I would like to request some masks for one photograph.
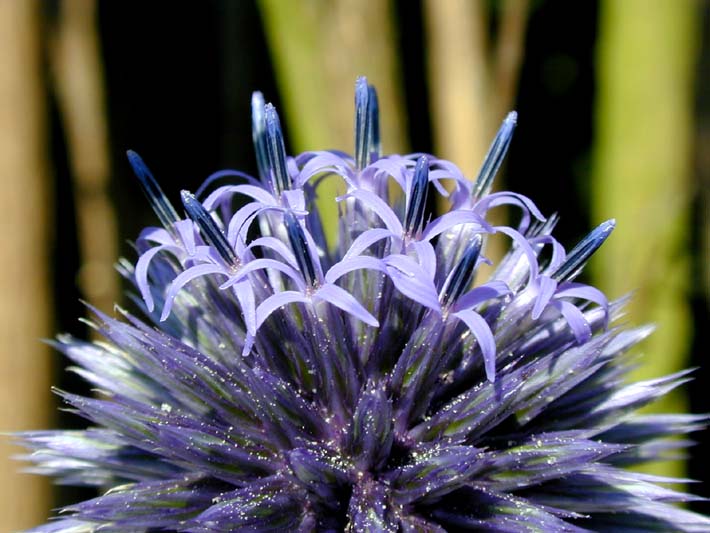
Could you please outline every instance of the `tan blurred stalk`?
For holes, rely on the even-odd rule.
[[[102,310],[109,311],[120,298],[119,280],[113,267],[118,255],[115,209],[109,195],[110,164],[103,78],[103,72],[97,28],[95,0],[62,0],[50,47],[50,63],[62,120],[66,135],[73,180],[81,263],[78,281],[84,298]]]
[[[432,117],[436,154],[456,162],[467,176],[474,178],[496,130],[506,113],[511,110],[516,95],[528,12],[528,0],[505,0],[499,4],[500,16],[497,41],[493,43],[489,34],[489,14],[485,2],[464,0],[424,0],[424,20],[426,29]]]
[[[500,123],[515,101],[529,7],[529,0],[504,0],[498,4],[500,16],[496,41],[492,42],[487,3],[481,0],[425,0],[423,4],[428,56],[428,71],[435,153],[440,157],[451,160],[461,168],[466,176],[475,179],[487,150]],[[503,253],[497,241],[490,241],[486,254],[494,260]],[[439,211],[447,211],[449,207],[447,200],[439,197]],[[494,222],[500,223],[504,217],[497,210]],[[496,189],[502,184],[497,178]]]
[[[2,239],[0,250],[0,372],[0,432],[48,427],[50,406],[49,383],[50,368],[48,350],[39,340],[50,335],[51,308],[49,260],[50,180],[48,175],[45,110],[40,61],[41,31],[38,2],[31,0],[0,0],[0,174],[2,201],[0,212],[0,232]],[[22,465],[9,457],[21,450],[10,446],[6,435],[0,438],[0,531],[16,531],[45,521],[51,506],[49,482],[39,477],[18,473]]]
[[[426,0],[424,4],[424,20],[426,29],[428,58],[428,72],[435,151],[438,156],[453,161],[470,177],[474,178],[490,141],[494,109],[491,98],[486,8],[483,1],[453,0],[448,1]]]
[[[385,152],[403,152],[407,148],[405,119],[402,107],[403,98],[400,87],[400,74],[396,57],[391,13],[394,5],[388,0],[372,0],[365,2],[358,0],[304,0],[297,2],[286,0],[259,0],[260,7],[285,111],[288,137],[294,151],[334,149],[354,152],[353,124],[354,106],[353,101],[354,85],[357,76],[364,75],[376,86],[380,103],[382,139]],[[325,226],[332,236],[337,225],[326,222],[337,217],[337,206],[332,200],[335,182],[331,179],[318,190],[325,201],[318,206],[326,221]]]
[[[656,332],[644,345],[646,354],[634,378],[645,378],[670,373],[685,367],[688,361],[691,321],[688,299],[690,272],[689,238],[690,234],[691,145],[694,73],[701,17],[698,4],[691,0],[624,0],[606,0],[601,3],[599,45],[597,58],[598,88],[596,119],[596,141],[593,174],[593,216],[595,222],[612,217],[617,217],[617,228],[592,267],[596,284],[614,298],[636,289],[629,311],[632,323],[654,322],[658,327]],[[684,411],[685,398],[677,393],[653,408],[658,411]],[[675,475],[682,475],[682,465],[678,463],[655,471]]]

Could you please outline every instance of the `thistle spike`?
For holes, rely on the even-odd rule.
[[[278,196],[284,191],[290,189],[291,181],[287,169],[284,139],[278,113],[272,104],[266,104],[264,108],[265,116],[266,138],[266,142],[268,158],[268,165],[270,172],[274,191]]]
[[[616,224],[615,219],[609,219],[598,226],[593,230],[574,247],[567,255],[565,260],[550,277],[559,282],[572,279],[576,276],[583,267],[586,262],[593,254],[605,241],[614,229]]]
[[[291,212],[287,211],[284,215],[284,221],[290,243],[295,255],[297,264],[309,287],[315,287],[319,285],[319,281],[317,273],[304,231],[297,219]]]
[[[474,184],[473,193],[473,197],[477,199],[483,197],[490,191],[495,177],[508,150],[517,121],[517,112],[511,111],[505,118],[485,157],[481,168]]]
[[[417,161],[415,168],[410,190],[407,196],[407,205],[404,225],[406,233],[410,235],[414,235],[421,231],[424,223],[424,219],[426,208],[429,185],[429,159],[425,156],[421,156]]]
[[[443,307],[448,307],[454,303],[466,290],[471,284],[475,270],[476,264],[481,252],[483,241],[481,234],[475,234],[471,240],[470,244],[459,262],[448,277],[440,293],[440,302]]]
[[[232,247],[227,240],[223,232],[217,225],[212,217],[209,213],[195,197],[190,191],[183,190],[181,193],[182,202],[188,215],[198,226],[201,232],[208,244],[215,248],[227,265],[232,266],[237,266],[240,262]]]
[[[152,208],[163,226],[171,232],[174,223],[178,222],[180,218],[173,206],[164,193],[148,168],[140,156],[132,150],[127,150],[127,156],[130,163]]]

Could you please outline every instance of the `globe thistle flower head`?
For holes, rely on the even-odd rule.
[[[625,381],[636,360],[628,351],[651,332],[649,327],[631,328],[618,324],[624,301],[609,302],[600,290],[574,281],[584,264],[614,230],[614,220],[604,222],[568,251],[552,236],[558,217],[545,217],[527,196],[490,190],[511,141],[518,115],[506,116],[475,180],[469,181],[453,163],[425,154],[382,156],[376,90],[361,77],[355,85],[355,155],[319,150],[288,157],[277,111],[257,92],[252,99],[253,142],[259,176],[228,170],[211,175],[196,192],[182,191],[183,215],[172,205],[140,157],[129,151],[128,158],[162,226],[143,229],[136,242],[137,262],[121,261],[120,272],[136,286],[135,302],[146,320],[122,310],[119,320],[94,310],[94,327],[106,340],[92,344],[62,335],[54,344],[76,364],[74,370],[101,392],[96,398],[57,391],[67,405],[92,425],[81,431],[38,431],[21,434],[35,472],[54,476],[59,483],[98,487],[103,495],[71,506],[36,532],[119,532],[342,531],[391,532],[496,531],[709,531],[709,519],[674,505],[695,498],[663,486],[678,481],[625,470],[627,466],[676,456],[689,442],[679,438],[706,425],[706,416],[637,414],[637,410],[689,380],[687,371],[638,384]],[[336,199],[340,214],[336,238],[329,240],[315,200],[325,179],[342,181],[346,192]],[[520,212],[515,226],[493,225],[488,212],[504,204]],[[495,238],[507,245],[507,254],[493,263],[486,255],[486,245]],[[449,200],[449,211],[437,217],[428,207],[436,194]]]

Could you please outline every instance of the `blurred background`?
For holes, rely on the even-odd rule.
[[[143,226],[156,223],[125,158],[126,148],[138,150],[177,205],[180,188],[196,189],[205,177],[217,169],[234,168],[255,172],[250,127],[250,94],[258,89],[280,109],[290,151],[331,148],[352,151],[353,86],[357,75],[366,75],[379,90],[385,152],[424,151],[451,159],[473,176],[498,125],[509,109],[518,109],[519,123],[500,185],[531,196],[544,213],[560,212],[556,237],[569,247],[604,218],[616,217],[619,225],[585,276],[615,298],[635,290],[628,317],[630,323],[656,322],[658,331],[642,348],[645,355],[637,377],[657,376],[688,366],[698,366],[693,383],[654,410],[675,409],[710,413],[710,366],[705,349],[710,331],[709,313],[710,75],[710,12],[707,1],[681,0],[490,0],[218,0],[165,2],[73,0],[0,0],[0,367],[0,431],[82,426],[82,421],[58,410],[49,386],[87,393],[80,379],[64,370],[66,360],[39,341],[62,331],[89,338],[83,299],[110,313],[114,302],[129,303],[113,266],[118,257],[136,258],[129,242]],[[93,495],[89,491],[51,485],[48,480],[25,474],[11,456],[20,452],[5,438],[0,439],[0,531],[13,531],[45,521],[49,510]],[[654,471],[700,479],[691,489],[710,498],[706,469],[710,450],[710,432],[704,432],[686,460],[654,465]]]

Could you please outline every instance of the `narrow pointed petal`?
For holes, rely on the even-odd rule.
[[[489,193],[496,174],[502,163],[508,150],[517,121],[517,113],[513,110],[505,118],[484,159],[482,167],[474,183],[473,198],[480,198]]]
[[[181,193],[183,204],[190,218],[196,223],[205,239],[218,253],[222,258],[227,266],[237,266],[240,262],[234,251],[233,247],[230,245],[222,231],[217,225],[212,217],[195,197],[188,191],[183,190]]]
[[[567,256],[563,264],[551,275],[554,280],[561,281],[573,279],[579,272],[586,262],[593,254],[605,241],[614,229],[616,224],[615,219],[610,219],[601,224],[591,232],[574,247]]]
[[[463,256],[446,280],[439,296],[442,306],[447,307],[451,306],[458,298],[464,294],[472,283],[483,242],[481,234],[475,234],[472,238],[465,251]]]
[[[417,161],[412,180],[410,189],[407,195],[407,203],[404,224],[404,229],[407,234],[411,235],[415,235],[420,232],[424,224],[429,184],[429,161],[426,156],[422,156]]]
[[[268,164],[271,177],[272,187],[276,196],[291,188],[291,179],[287,169],[286,155],[283,135],[278,114],[275,109],[271,104],[266,104],[265,109],[266,139],[268,158]]]
[[[290,244],[300,271],[309,287],[317,287],[320,283],[320,270],[315,263],[313,251],[307,241],[303,228],[294,215],[289,211],[284,214],[284,222],[287,232]]]
[[[252,95],[251,105],[252,115],[252,135],[257,164],[259,175],[263,183],[269,183],[269,171],[270,173],[268,150],[266,136],[265,101],[261,92],[256,91]]]
[[[175,524],[188,520],[210,506],[212,499],[218,495],[223,487],[211,485],[207,482],[200,481],[198,476],[186,475],[181,479],[131,485],[117,488],[100,497],[79,504],[69,508],[79,519],[83,520],[113,523],[125,531],[153,528],[171,527]]]
[[[372,132],[371,121],[370,92],[366,77],[361,77],[357,79],[355,89],[355,158],[357,169],[362,170],[369,162],[369,138]]]
[[[197,533],[230,533],[234,531],[249,531],[272,532],[294,531],[300,523],[304,512],[302,503],[303,499],[302,493],[283,480],[273,477],[260,480],[218,498],[215,504],[194,519],[190,531]]]
[[[166,229],[170,229],[180,218],[176,211],[162,190],[150,171],[141,158],[136,152],[129,150],[127,154],[130,163],[134,171],[140,182],[142,188],[152,207],[158,218]]]

